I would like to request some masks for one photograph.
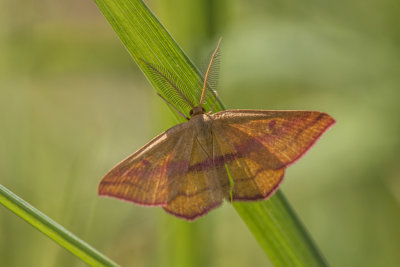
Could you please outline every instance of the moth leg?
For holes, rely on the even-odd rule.
[[[187,120],[190,120],[190,118],[189,118],[182,113],[171,103],[165,98],[160,94],[157,91],[157,95],[162,99],[169,105],[181,116]]]
[[[212,91],[215,93],[215,98],[212,106],[208,113],[209,114],[211,114],[213,109],[214,108],[218,98],[218,92],[215,90]]]

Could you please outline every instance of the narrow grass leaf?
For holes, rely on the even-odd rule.
[[[80,239],[60,225],[16,195],[2,185],[0,185],[0,203],[43,233],[60,245],[91,266],[119,266],[112,261],[95,249]]]

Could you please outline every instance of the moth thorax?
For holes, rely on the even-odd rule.
[[[205,109],[204,108],[200,106],[197,106],[195,107],[191,110],[190,111],[189,115],[192,117],[198,115],[203,114],[205,113]]]

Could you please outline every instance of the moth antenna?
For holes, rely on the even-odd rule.
[[[181,112],[171,103],[159,93],[157,91],[157,95],[162,99],[169,105],[181,116],[187,120],[191,120]]]
[[[204,100],[205,92],[207,86],[207,82],[210,71],[210,70],[215,59],[218,53],[219,48],[222,38],[220,38],[217,44],[217,46],[212,55],[206,72],[204,82],[201,96],[199,106],[202,106],[203,100]]]
[[[218,92],[215,90],[214,89],[215,97],[213,104],[208,113],[211,113],[213,109],[214,108],[218,98]]]
[[[193,108],[195,107],[193,104],[181,91],[166,75],[155,66],[153,64],[149,63],[144,60],[140,58],[139,58],[144,64],[154,72],[161,77],[174,89],[176,93],[178,93],[181,98],[188,104]]]

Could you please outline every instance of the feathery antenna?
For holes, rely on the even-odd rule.
[[[218,42],[217,46],[213,53],[211,57],[210,62],[208,66],[207,71],[205,75],[203,87],[201,97],[200,99],[199,106],[202,106],[203,100],[204,100],[205,92],[207,86],[207,82],[210,71],[210,70],[215,59],[218,53],[219,48],[222,38],[220,38]]]
[[[147,62],[144,60],[140,58],[139,58],[151,71],[160,77],[170,85],[170,89],[171,87],[181,98],[183,100],[192,108],[194,108],[194,105],[177,86],[171,79],[172,77],[173,76],[167,72],[169,71],[161,69],[161,67],[159,67]]]

